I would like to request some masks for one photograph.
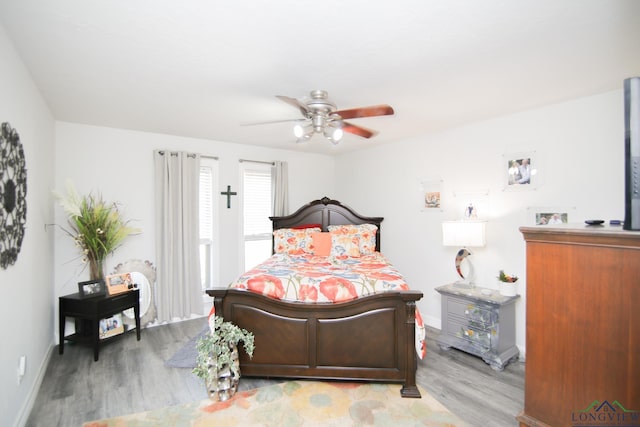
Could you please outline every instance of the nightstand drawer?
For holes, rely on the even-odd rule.
[[[452,316],[458,316],[462,319],[464,319],[477,328],[483,330],[490,330],[498,321],[497,312],[489,307],[485,307],[472,302],[454,298],[448,298],[447,303],[447,313]]]
[[[474,346],[483,351],[489,351],[492,346],[492,339],[494,335],[493,331],[479,330],[470,326],[464,327],[461,326],[458,333],[459,337],[464,339],[471,343]]]
[[[475,327],[474,325],[468,322],[461,322],[455,318],[449,317],[446,327],[442,329],[450,336],[458,340],[465,341],[476,349],[481,352],[489,351],[491,349],[492,339],[497,336],[495,330],[487,330]]]
[[[107,299],[100,300],[98,304],[99,304],[99,310],[104,313],[115,313],[123,311],[123,307],[132,307],[139,295],[132,292],[127,292],[119,295],[113,296]]]

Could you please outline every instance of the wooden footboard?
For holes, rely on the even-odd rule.
[[[381,293],[338,304],[322,304],[290,303],[272,299],[249,291],[223,288],[207,290],[207,294],[214,298],[216,314],[255,334],[255,350],[252,360],[241,350],[240,355],[241,372],[243,376],[379,381],[404,384],[400,392],[403,397],[421,397],[416,384],[417,357],[415,347],[415,304],[423,295],[418,291],[408,291]]]

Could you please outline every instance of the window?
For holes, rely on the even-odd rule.
[[[267,164],[248,162],[242,162],[242,183],[243,189],[242,193],[243,235],[244,249],[243,253],[244,263],[244,272],[265,260],[271,255],[272,241],[271,236],[272,226],[269,217],[272,211],[271,165]]]
[[[218,285],[218,240],[215,235],[218,228],[218,224],[217,199],[214,195],[214,189],[218,188],[218,163],[216,159],[201,158],[201,163],[199,181],[199,214],[200,248],[201,284],[203,290]]]

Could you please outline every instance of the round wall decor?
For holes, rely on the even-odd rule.
[[[117,265],[114,270],[113,274],[131,273],[132,278],[140,292],[140,304],[139,311],[141,327],[144,327],[156,319],[156,309],[154,291],[156,279],[156,269],[150,261],[145,261],[133,259]],[[124,311],[122,320],[125,325],[131,325],[135,326],[135,317],[133,308]]]
[[[7,121],[1,124],[0,135],[0,266],[4,269],[14,264],[20,251],[24,235],[26,220],[26,197],[27,187],[26,164],[23,148],[17,131],[11,127]]]

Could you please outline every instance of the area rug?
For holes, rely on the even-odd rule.
[[[196,346],[198,339],[204,336],[209,331],[209,327],[207,326],[194,337],[193,337],[169,358],[165,363],[166,366],[176,368],[194,368],[196,365],[197,351]]]
[[[282,383],[237,393],[232,399],[224,402],[214,402],[208,399],[199,402],[157,409],[151,411],[84,423],[83,427],[134,427],[148,426],[161,427],[246,426],[292,427],[305,426],[392,426],[396,427],[413,426],[468,426],[420,388],[422,399],[400,398],[400,384],[347,383],[343,382],[291,381]]]

